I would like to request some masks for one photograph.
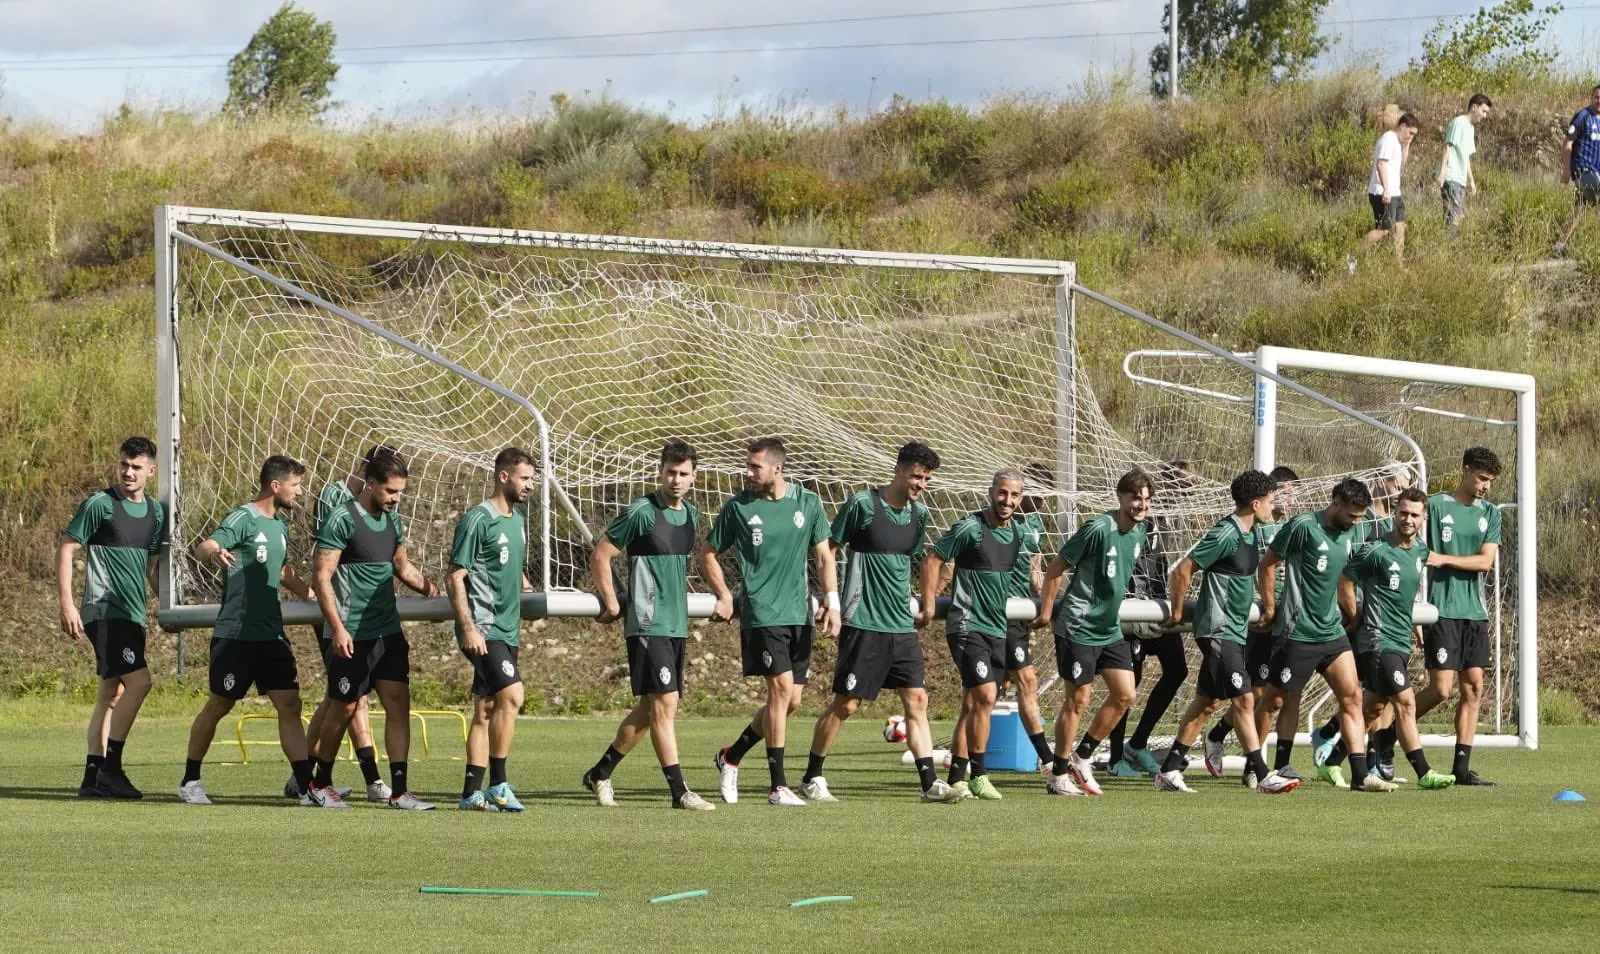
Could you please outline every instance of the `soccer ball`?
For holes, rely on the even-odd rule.
[[[903,716],[897,715],[891,715],[885,720],[882,730],[882,735],[885,742],[892,743],[905,743],[907,735]]]

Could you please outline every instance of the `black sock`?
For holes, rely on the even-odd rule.
[[[1124,756],[1125,736],[1128,718],[1126,710],[1108,735],[1108,760],[1111,765],[1122,760]]]
[[[1258,748],[1246,754],[1247,769],[1255,774],[1258,782],[1269,773],[1263,755],[1262,750]]]
[[[392,797],[397,797],[409,791],[408,786],[407,774],[408,764],[404,761],[391,761]]]
[[[1350,753],[1349,758],[1351,772],[1350,785],[1355,786],[1361,786],[1368,773],[1368,763],[1366,753]]]
[[[1379,761],[1385,764],[1393,764],[1397,741],[1397,730],[1392,726],[1379,730],[1375,735],[1375,743],[1374,748],[1377,754]]]
[[[377,764],[374,746],[367,746],[355,750],[355,754],[359,763],[365,782],[369,786],[382,779]]]
[[[772,788],[787,787],[784,759],[784,747],[778,747],[766,746],[766,756]]]
[[[1341,733],[1341,718],[1340,714],[1336,713],[1325,723],[1319,727],[1319,734],[1324,738],[1331,738]]]
[[[1468,745],[1456,744],[1452,768],[1452,774],[1459,780],[1465,777],[1470,771],[1470,761],[1472,746]]]
[[[1431,769],[1422,749],[1418,749],[1406,752],[1405,754],[1408,761],[1419,778],[1427,774]]]
[[[313,779],[313,783],[320,788],[325,788],[331,786],[332,782],[333,761],[329,760],[317,759]]]
[[[1232,730],[1232,726],[1225,716],[1217,721],[1217,723],[1207,734],[1207,739],[1214,743],[1220,744],[1224,742]]]
[[[1161,768],[1161,772],[1179,771],[1183,769],[1190,746],[1174,742],[1165,758]]]
[[[1075,754],[1082,759],[1089,759],[1101,741],[1093,737],[1086,732],[1083,736],[1075,750]]]
[[[297,788],[300,794],[304,795],[308,792],[312,774],[312,764],[310,759],[291,761],[291,767]]]
[[[1347,755],[1350,754],[1342,737],[1334,746],[1326,760],[1325,764],[1329,766],[1337,766],[1343,763]],[[1365,760],[1364,752],[1361,757]],[[1353,765],[1354,756],[1351,755]]]
[[[1290,765],[1294,744],[1294,740],[1290,739],[1277,741],[1275,751],[1274,770],[1280,770]]]
[[[1029,735],[1029,740],[1032,744],[1036,753],[1038,760],[1042,762],[1049,762],[1052,758],[1052,754],[1048,744],[1046,735],[1043,730]]]
[[[623,758],[624,754],[617,751],[614,746],[609,746],[597,762],[589,771],[590,778],[595,781],[602,781],[610,779],[616,766]]]
[[[969,761],[965,758],[952,756],[947,777],[948,784],[954,785],[966,780]]]
[[[826,756],[817,754],[813,752],[809,753],[807,767],[802,780],[803,784],[810,781],[815,778],[824,775],[823,767]]]
[[[100,766],[103,762],[104,757],[100,755],[88,755],[86,758],[84,775],[81,783],[82,787],[89,787],[95,784]],[[189,780],[186,776],[185,781]]]
[[[470,765],[466,766],[462,797],[464,799],[469,798],[473,793],[481,790],[486,770],[486,766]]]
[[[727,764],[736,766],[740,764],[744,756],[763,737],[752,722],[741,733],[732,745],[725,750],[724,757]]]
[[[106,751],[102,767],[114,772],[120,772],[122,768],[122,755],[125,744],[125,740],[111,738],[107,740]]]
[[[1055,755],[1052,760],[1052,774],[1056,776],[1067,776],[1070,772],[1070,760],[1068,755]]]
[[[1373,735],[1369,735],[1365,752],[1368,765],[1374,768],[1380,763],[1377,755],[1376,746]]]
[[[921,789],[925,792],[932,787],[937,778],[932,757],[916,758],[915,763]]]
[[[676,763],[662,767],[662,772],[668,784],[673,802],[677,803],[682,796],[688,791],[686,784],[683,779],[680,765]]]
[[[182,781],[184,783],[200,780],[201,774],[202,760],[192,759],[186,759],[186,763],[184,775]]]
[[[489,782],[490,786],[501,784],[507,782],[506,767],[506,758],[489,756]]]
[[[971,752],[969,758],[969,762],[971,773],[974,778],[979,776],[986,775],[986,752]]]

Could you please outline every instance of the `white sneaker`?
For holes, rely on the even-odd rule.
[[[1052,777],[1053,760],[1037,760],[1036,767],[1042,778],[1048,781]]]
[[[1185,793],[1194,793],[1194,790],[1187,785],[1180,770],[1176,769],[1159,773],[1154,778],[1154,787],[1159,791],[1165,791]]]
[[[1298,788],[1301,780],[1288,778],[1281,775],[1276,771],[1271,771],[1263,778],[1258,780],[1254,787],[1256,791],[1267,794],[1278,794],[1290,792]]]
[[[807,803],[786,786],[780,786],[769,794],[768,805],[790,807],[804,807]]]
[[[921,793],[921,801],[931,803],[943,803],[952,800],[952,790],[950,785],[942,779],[935,779],[932,785],[926,790]]]
[[[683,796],[673,802],[672,808],[678,809],[701,812],[714,810],[714,805],[693,791],[686,791]]]
[[[804,783],[802,790],[805,798],[812,801],[824,803],[836,803],[840,800],[831,794],[824,776],[818,776]]]
[[[197,779],[181,784],[178,793],[181,802],[192,805],[209,805],[213,804],[202,787],[201,781]]]
[[[388,803],[393,796],[391,787],[380,779],[366,786],[367,797],[370,802],[383,803]],[[340,793],[342,798],[348,794],[348,790]]]
[[[1214,778],[1222,778],[1224,771],[1224,744],[1220,742],[1213,742],[1207,737],[1204,743],[1204,764],[1209,775]]]
[[[301,804],[313,807],[336,809],[348,809],[348,805],[344,802],[337,790],[331,787],[321,788],[313,784]]]
[[[396,809],[418,811],[428,811],[435,810],[436,806],[432,803],[426,802],[416,798],[410,791],[398,796],[387,799],[388,807]]]
[[[1085,796],[1084,791],[1077,786],[1070,775],[1053,775],[1049,777],[1046,790],[1048,795],[1069,796]]]
[[[611,808],[618,807],[614,794],[612,782],[608,779],[599,780],[586,777],[586,784],[594,795],[599,806]]]
[[[1246,768],[1242,776],[1242,781],[1243,785],[1253,791],[1259,790],[1260,781],[1253,770]],[[1293,780],[1298,786],[1298,780]]]
[[[1361,783],[1352,787],[1357,791],[1373,793],[1391,793],[1397,790],[1398,786],[1394,783],[1390,782],[1375,774],[1369,773]]]
[[[1103,791],[1096,781],[1089,760],[1081,758],[1074,753],[1069,757],[1069,770],[1072,778],[1085,794],[1097,796],[1102,795]]]
[[[719,773],[719,793],[723,801],[728,804],[735,804],[738,800],[738,766],[727,762],[725,757],[726,749],[719,749],[714,758],[714,765]]]

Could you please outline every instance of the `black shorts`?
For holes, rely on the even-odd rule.
[[[653,635],[632,636],[626,639],[631,688],[636,698],[654,694],[682,692],[682,675],[686,638]]]
[[[210,642],[209,687],[212,694],[233,700],[243,699],[253,683],[260,695],[274,691],[298,690],[297,668],[290,644],[283,638],[267,641],[252,641],[213,637]]]
[[[1405,210],[1403,198],[1399,196],[1393,196],[1388,204],[1382,201],[1381,195],[1374,195],[1369,193],[1368,198],[1373,212],[1375,229],[1389,231],[1397,224],[1405,222]]]
[[[95,653],[97,675],[102,679],[114,678],[146,668],[146,632],[144,627],[130,621],[117,619],[103,619],[85,624],[85,637],[92,645]]]
[[[774,676],[791,671],[795,685],[804,685],[808,678],[814,637],[814,624],[806,623],[800,625],[743,629],[741,633],[742,672],[744,676]]]
[[[1322,674],[1341,656],[1352,651],[1348,638],[1341,636],[1334,641],[1320,643],[1308,643],[1286,639],[1279,643],[1272,655],[1269,682],[1284,692],[1299,692],[1313,673]]]
[[[1247,633],[1247,638],[1245,650],[1247,667],[1254,685],[1263,686],[1269,683],[1272,670],[1271,660],[1279,640],[1271,630],[1261,630],[1249,629]]]
[[[1364,689],[1380,697],[1391,698],[1398,695],[1411,686],[1408,673],[1409,653],[1381,652],[1375,651],[1358,654],[1357,663],[1362,685]]]
[[[1005,653],[1007,639],[974,632],[962,634],[947,633],[947,645],[960,674],[963,688],[968,689],[990,683],[998,683],[1006,672],[1007,661]]]
[[[1254,688],[1246,659],[1246,646],[1230,640],[1215,638],[1197,638],[1195,641],[1203,658],[1196,680],[1196,694],[1202,697],[1219,700],[1236,698],[1250,692]]]
[[[357,700],[371,692],[377,681],[409,683],[409,644],[401,632],[377,638],[354,641],[353,654],[348,659],[337,656],[332,650],[331,640],[327,643],[324,659],[327,675],[327,695],[332,699],[343,701]]]
[[[916,633],[883,633],[844,627],[840,633],[838,655],[832,689],[835,694],[869,701],[876,699],[881,689],[923,689],[925,682],[925,667],[923,654]]]
[[[1033,665],[1030,641],[1031,631],[1030,621],[1026,620],[1008,620],[1005,642],[1005,668],[1010,671],[1018,671]]]
[[[1461,620],[1440,618],[1436,623],[1423,628],[1424,664],[1427,669],[1458,671],[1471,668],[1487,669],[1490,661],[1488,622],[1480,620]]]
[[[1091,646],[1058,637],[1055,642],[1058,670],[1062,679],[1070,681],[1077,687],[1091,683],[1097,674],[1106,670],[1123,670],[1132,672],[1134,668],[1133,650],[1128,639],[1120,639],[1113,643],[1102,646]]]
[[[486,653],[480,657],[462,652],[473,668],[471,691],[475,697],[483,698],[492,697],[507,687],[522,682],[518,665],[519,647],[500,640],[486,640]]]

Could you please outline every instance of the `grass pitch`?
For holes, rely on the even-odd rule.
[[[435,814],[397,813],[357,800],[347,813],[302,809],[280,797],[287,768],[275,748],[259,746],[242,766],[226,719],[205,770],[214,808],[185,807],[175,800],[188,721],[172,716],[140,722],[127,752],[128,774],[148,792],[143,803],[83,802],[72,796],[81,768],[81,726],[61,719],[8,719],[0,709],[0,855],[8,880],[0,899],[0,950],[708,950],[896,950],[907,949],[1272,950],[1430,948],[1594,951],[1600,914],[1600,821],[1594,804],[1556,804],[1551,797],[1568,787],[1600,800],[1596,729],[1547,729],[1539,752],[1479,752],[1474,764],[1497,788],[1359,796],[1314,785],[1285,797],[1267,797],[1191,772],[1198,796],[1157,793],[1144,783],[1108,781],[1103,799],[1048,799],[1037,776],[996,772],[1004,802],[925,806],[916,800],[915,775],[879,737],[878,720],[847,724],[826,773],[842,804],[784,811],[764,805],[765,769],[758,750],[746,764],[742,803],[700,815],[669,810],[663,781],[647,745],[628,757],[614,776],[622,809],[601,811],[578,786],[579,776],[610,740],[611,719],[524,720],[509,768],[530,810],[520,816],[458,813],[461,742],[442,721],[432,729],[433,757],[412,762],[413,788],[442,806]],[[738,720],[689,720],[679,729],[690,786],[715,799],[711,751],[737,734]],[[422,895],[420,885],[599,890],[599,899]],[[811,724],[802,717],[789,747],[791,780],[797,786]],[[853,895],[850,902],[792,910],[789,901],[820,895]],[[650,897],[707,888],[705,897],[651,906]],[[335,780],[360,786],[359,769],[341,761]]]

